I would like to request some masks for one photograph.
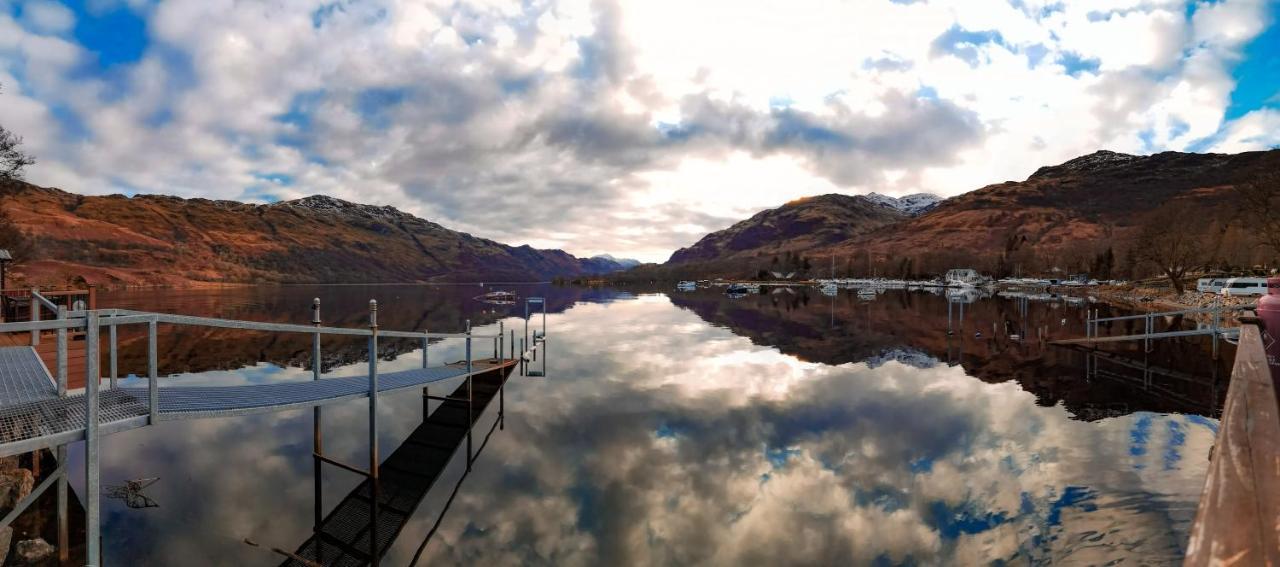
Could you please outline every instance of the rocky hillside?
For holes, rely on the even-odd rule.
[[[834,246],[877,228],[902,221],[911,217],[895,207],[873,201],[865,197],[829,194],[793,201],[778,208],[763,211],[726,229],[709,234],[693,245],[674,252],[667,265],[703,264],[711,263],[724,264],[758,263],[762,260],[773,264],[773,258],[788,252],[805,252]]]
[[[1095,271],[1101,258],[1113,272],[1142,270],[1131,253],[1139,230],[1162,209],[1174,207],[1196,213],[1182,218],[1180,226],[1203,241],[1207,260],[1241,267],[1268,262],[1267,252],[1240,221],[1237,185],[1280,170],[1280,150],[1229,155],[1168,152],[1141,157],[1102,150],[1055,166],[1042,167],[1025,180],[994,184],[942,201],[924,194],[895,199],[873,194],[866,197],[827,195],[790,203],[760,213],[725,230],[709,234],[693,246],[677,251],[661,269],[649,269],[656,276],[750,276],[769,269],[777,252],[790,251],[815,260],[815,274],[825,274],[834,256],[838,274],[936,275],[951,267],[970,266],[989,272]]]
[[[539,250],[528,246],[514,247],[452,230],[393,208],[357,204],[321,195],[267,205],[149,195],[83,196],[15,181],[0,182],[0,202],[14,223],[30,235],[32,244],[29,260],[18,265],[17,274],[31,283],[62,283],[78,277],[103,285],[182,285],[200,282],[312,282],[525,281],[608,272],[623,267],[616,262],[580,259],[560,250]]]

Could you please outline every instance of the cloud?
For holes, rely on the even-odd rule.
[[[959,10],[934,2],[846,4],[821,0],[786,6],[764,2],[560,0],[535,3],[378,1],[228,5],[191,0],[168,0],[154,4],[103,2],[75,15],[54,4],[32,3],[0,13],[0,78],[7,86],[0,121],[25,137],[39,159],[28,179],[83,193],[135,191],[221,198],[288,198],[317,193],[400,208],[448,226],[510,243],[563,247],[581,255],[609,252],[658,260],[710,230],[809,191],[956,194],[1104,147],[1135,152],[1189,149],[1231,127],[1223,123],[1243,48],[1264,29],[1266,4],[1243,0],[1209,3],[1127,2],[1101,9],[1092,4],[980,1]],[[90,31],[121,23],[123,48],[113,49],[93,35],[66,37],[78,16]],[[266,194],[255,191],[262,171],[286,175],[295,181]],[[731,170],[772,171],[769,188]]]

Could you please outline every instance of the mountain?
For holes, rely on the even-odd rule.
[[[708,234],[693,245],[674,252],[666,265],[697,265],[695,270],[740,269],[748,265],[759,265],[761,269],[790,271],[803,266],[784,264],[797,253],[830,247],[849,240],[863,233],[910,218],[907,214],[895,208],[861,196],[829,194],[792,201],[778,208],[763,211],[726,229]]]
[[[879,204],[895,209],[909,216],[917,216],[931,209],[943,199],[936,195],[928,193],[918,193],[896,198],[873,192],[864,196],[868,199]]]
[[[590,274],[604,274],[621,271],[633,268],[640,265],[640,261],[634,259],[618,258],[608,254],[602,254],[581,260],[585,271]]]
[[[1271,262],[1255,233],[1241,224],[1238,184],[1259,181],[1280,171],[1280,150],[1231,154],[1203,154],[1170,152],[1141,156],[1103,150],[1037,170],[1025,180],[993,184],[944,200],[925,193],[896,198],[873,194],[863,197],[828,195],[799,200],[760,213],[675,252],[664,266],[636,270],[635,277],[750,276],[774,270],[780,252],[812,261],[811,275],[827,274],[827,258],[835,258],[838,274],[859,275],[875,274],[936,275],[954,267],[970,266],[997,275],[1051,271],[1092,272],[1099,277],[1123,273],[1125,278],[1144,274],[1133,253],[1139,231],[1164,211],[1194,211],[1179,217],[1179,228],[1194,234],[1207,251],[1207,258],[1227,265],[1247,267]]]
[[[617,265],[572,256],[562,250],[541,250],[526,246],[514,247],[452,230],[388,206],[363,205],[325,196],[313,196],[269,205],[151,195],[84,196],[16,181],[0,181],[0,203],[14,223],[31,237],[30,259],[17,265],[16,273],[31,283],[63,283],[78,277],[103,285],[185,285],[201,282],[234,283],[272,282],[295,283],[459,281],[529,281],[616,271]]]

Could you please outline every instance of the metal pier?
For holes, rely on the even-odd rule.
[[[1217,358],[1219,350],[1219,339],[1236,339],[1240,332],[1240,327],[1222,327],[1222,317],[1255,308],[1251,306],[1225,307],[1214,307],[1101,318],[1096,309],[1089,311],[1086,321],[1086,336],[1081,338],[1053,340],[1049,344],[1064,345],[1095,345],[1101,343],[1143,341],[1147,352],[1151,351],[1151,341],[1166,338],[1197,336],[1211,336],[1213,340],[1213,356]],[[1157,331],[1155,324],[1158,319],[1165,317],[1176,317],[1196,314],[1212,314],[1210,326],[1196,329],[1169,331]],[[1138,334],[1101,336],[1099,323],[1143,320],[1143,332]]]
[[[377,444],[378,394],[414,388],[425,388],[429,384],[456,378],[465,378],[467,423],[474,424],[471,404],[473,376],[515,366],[515,360],[507,360],[504,334],[482,335],[471,333],[469,321],[464,334],[380,330],[377,324],[377,303],[370,300],[369,328],[323,327],[319,319],[319,299],[314,300],[312,325],[267,323],[123,310],[69,310],[32,290],[32,321],[0,324],[0,333],[31,333],[31,346],[0,347],[0,457],[55,447],[60,469],[49,479],[55,479],[59,498],[59,554],[66,560],[66,444],[85,439],[86,565],[99,565],[101,549],[98,458],[104,436],[169,420],[242,415],[314,407],[316,468],[324,461],[367,475],[375,495],[370,501],[372,517],[378,516],[379,456]],[[158,326],[183,325],[313,335],[313,380],[224,387],[160,387],[158,376]],[[321,406],[362,398],[369,400],[369,465],[366,471],[323,458],[319,430]],[[321,338],[325,335],[362,336],[368,339],[368,374],[324,379],[320,376]],[[148,335],[147,388],[116,388],[117,326],[145,325]],[[423,341],[423,367],[390,373],[379,373],[378,337],[405,338]],[[68,332],[85,333],[84,392],[68,395]],[[428,368],[429,339],[464,339],[467,354],[464,361]],[[56,367],[50,372],[34,349],[44,332],[57,333]],[[101,386],[99,339],[103,326],[107,328],[109,361],[108,389]],[[493,360],[473,360],[473,340],[493,339]],[[5,518],[9,522],[55,481],[46,481]],[[543,332],[534,332],[533,349],[545,340],[545,301],[532,297],[530,302],[544,305]],[[375,565],[380,554],[376,541],[369,541],[368,555]],[[521,363],[537,353],[521,346],[518,359]],[[470,468],[472,431],[469,424],[465,430]],[[42,321],[41,309],[55,312],[56,318]]]

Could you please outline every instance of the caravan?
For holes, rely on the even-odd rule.
[[[1201,278],[1197,280],[1196,290],[1200,292],[1217,294],[1221,292],[1228,278]]]
[[[1226,281],[1221,290],[1221,294],[1226,297],[1262,296],[1267,294],[1267,278],[1231,278]]]

